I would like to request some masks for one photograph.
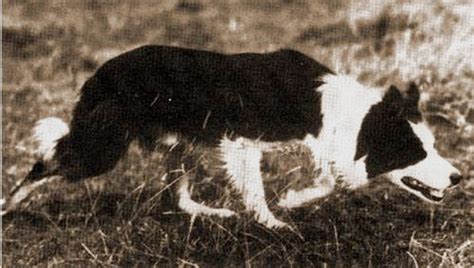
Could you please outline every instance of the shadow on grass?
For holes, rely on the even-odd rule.
[[[54,198],[36,207],[37,210],[27,210],[11,213],[3,218],[4,237],[16,239],[27,245],[39,237],[63,243],[62,239],[69,239],[72,231],[84,234],[75,237],[72,243],[80,245],[87,243],[94,253],[101,250],[103,242],[107,249],[103,254],[96,253],[96,264],[104,263],[107,255],[120,265],[151,265],[159,263],[173,265],[185,261],[206,265],[243,265],[243,260],[254,265],[287,265],[291,263],[311,265],[321,263],[335,264],[339,263],[364,265],[373,264],[411,264],[407,253],[411,237],[416,233],[422,236],[433,236],[468,230],[468,226],[459,222],[465,216],[455,217],[452,212],[428,207],[400,192],[389,193],[391,200],[386,200],[386,192],[376,191],[374,196],[363,191],[348,193],[342,192],[335,194],[317,206],[310,206],[289,211],[273,208],[277,215],[295,227],[297,234],[287,230],[270,230],[256,223],[249,214],[241,213],[238,218],[222,219],[203,217],[193,218],[177,210],[162,206],[164,200],[161,196],[153,199],[157,191],[145,190],[139,194],[109,193],[98,193],[72,200]],[[468,201],[461,193],[456,199],[460,202]],[[8,247],[4,247],[4,253],[13,254]],[[103,234],[101,243],[97,242],[98,234]],[[58,257],[61,251],[45,258]]]

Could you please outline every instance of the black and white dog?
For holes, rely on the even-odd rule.
[[[289,208],[298,206],[329,194],[334,186],[336,177],[342,176],[349,187],[354,188],[364,185],[373,177],[384,174],[395,184],[427,201],[440,202],[447,189],[459,183],[462,177],[460,172],[438,154],[434,147],[434,137],[425,124],[418,109],[419,93],[416,85],[410,84],[407,91],[403,93],[393,85],[385,92],[364,87],[353,79],[334,74],[331,70],[303,54],[291,49],[262,54],[250,53],[227,55],[204,51],[162,46],[145,46],[123,54],[105,63],[82,87],[80,99],[74,110],[70,128],[59,119],[51,118],[41,120],[35,128],[41,156],[25,179],[30,183],[14,194],[13,203],[18,203],[34,188],[55,175],[72,182],[100,175],[112,169],[127,150],[132,141],[138,139],[144,147],[153,148],[158,142],[169,146],[168,166],[169,182],[174,182],[180,209],[192,214],[230,216],[235,213],[227,209],[210,208],[191,199],[189,191],[189,177],[183,175],[188,167],[183,167],[182,155],[188,143],[198,143],[218,148],[233,187],[241,193],[246,209],[254,212],[257,221],[269,227],[282,227],[286,224],[274,217],[266,202],[260,168],[262,153],[286,142],[298,142],[310,148],[315,162],[329,182],[299,191],[290,191],[279,202],[280,206]]]

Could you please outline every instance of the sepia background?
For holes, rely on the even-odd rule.
[[[296,49],[307,54],[340,73],[353,75],[365,85],[385,87],[391,83],[402,85],[412,80],[418,82],[422,91],[422,108],[438,140],[437,147],[443,156],[472,178],[474,173],[474,3],[469,0],[435,0],[431,1],[403,0],[318,0],[222,1],[202,0],[136,1],[114,0],[61,1],[5,0],[3,4],[3,92],[2,188],[4,195],[26,173],[35,159],[30,130],[38,119],[52,115],[68,120],[82,84],[105,61],[123,52],[144,44],[158,44],[196,48],[228,53],[272,51],[283,47]],[[307,207],[288,211],[276,208],[275,201],[289,188],[306,186],[314,170],[306,150],[298,148],[265,155],[262,167],[265,173],[267,199],[276,215],[296,226],[300,235],[282,231],[271,231],[255,223],[249,215],[241,214],[238,219],[193,218],[160,205],[165,169],[159,152],[144,157],[135,144],[125,159],[109,174],[80,183],[49,185],[38,191],[24,208],[3,218],[2,242],[4,267],[39,265],[80,266],[99,266],[228,265],[237,266],[334,264],[365,266],[369,265],[466,267],[474,265],[474,184],[472,179],[464,181],[440,206],[431,206],[388,184],[381,178],[367,188],[351,192],[340,189],[330,196]],[[208,167],[214,160],[211,152],[195,150],[198,182],[193,190],[195,198],[211,205],[242,209],[237,197],[226,184],[225,173]]]

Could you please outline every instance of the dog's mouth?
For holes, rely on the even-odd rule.
[[[405,176],[400,180],[404,183],[403,184],[412,189],[419,192],[426,198],[431,201],[438,202],[442,201],[444,194],[440,191],[431,187],[426,185],[413,177]]]

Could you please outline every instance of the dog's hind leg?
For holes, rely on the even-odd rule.
[[[244,204],[247,210],[254,212],[255,219],[260,223],[270,228],[276,228],[287,227],[287,224],[277,219],[269,209],[265,197],[263,181],[260,171],[260,163],[262,156],[261,150],[245,143],[241,138],[234,141],[224,138],[221,142],[222,159],[225,163],[225,167],[234,186],[242,195]]]
[[[127,151],[131,142],[135,137],[136,128],[134,125],[134,120],[118,101],[112,99],[101,102],[94,106],[93,110],[87,112],[76,113],[70,124],[71,129],[69,133],[59,140],[55,148],[56,152],[54,158],[58,163],[59,175],[65,176],[68,181],[78,181],[89,177],[101,175],[113,169],[121,158]]]
[[[175,198],[171,197],[170,199],[177,200],[178,208],[191,215],[197,215],[216,216],[224,218],[234,216],[236,212],[223,208],[214,208],[198,203],[191,198],[191,194],[189,190],[190,179],[189,174],[189,170],[193,163],[189,163],[190,158],[185,157],[186,143],[177,143],[170,149],[167,161],[168,177],[168,182],[173,184],[173,191],[176,196]]]

